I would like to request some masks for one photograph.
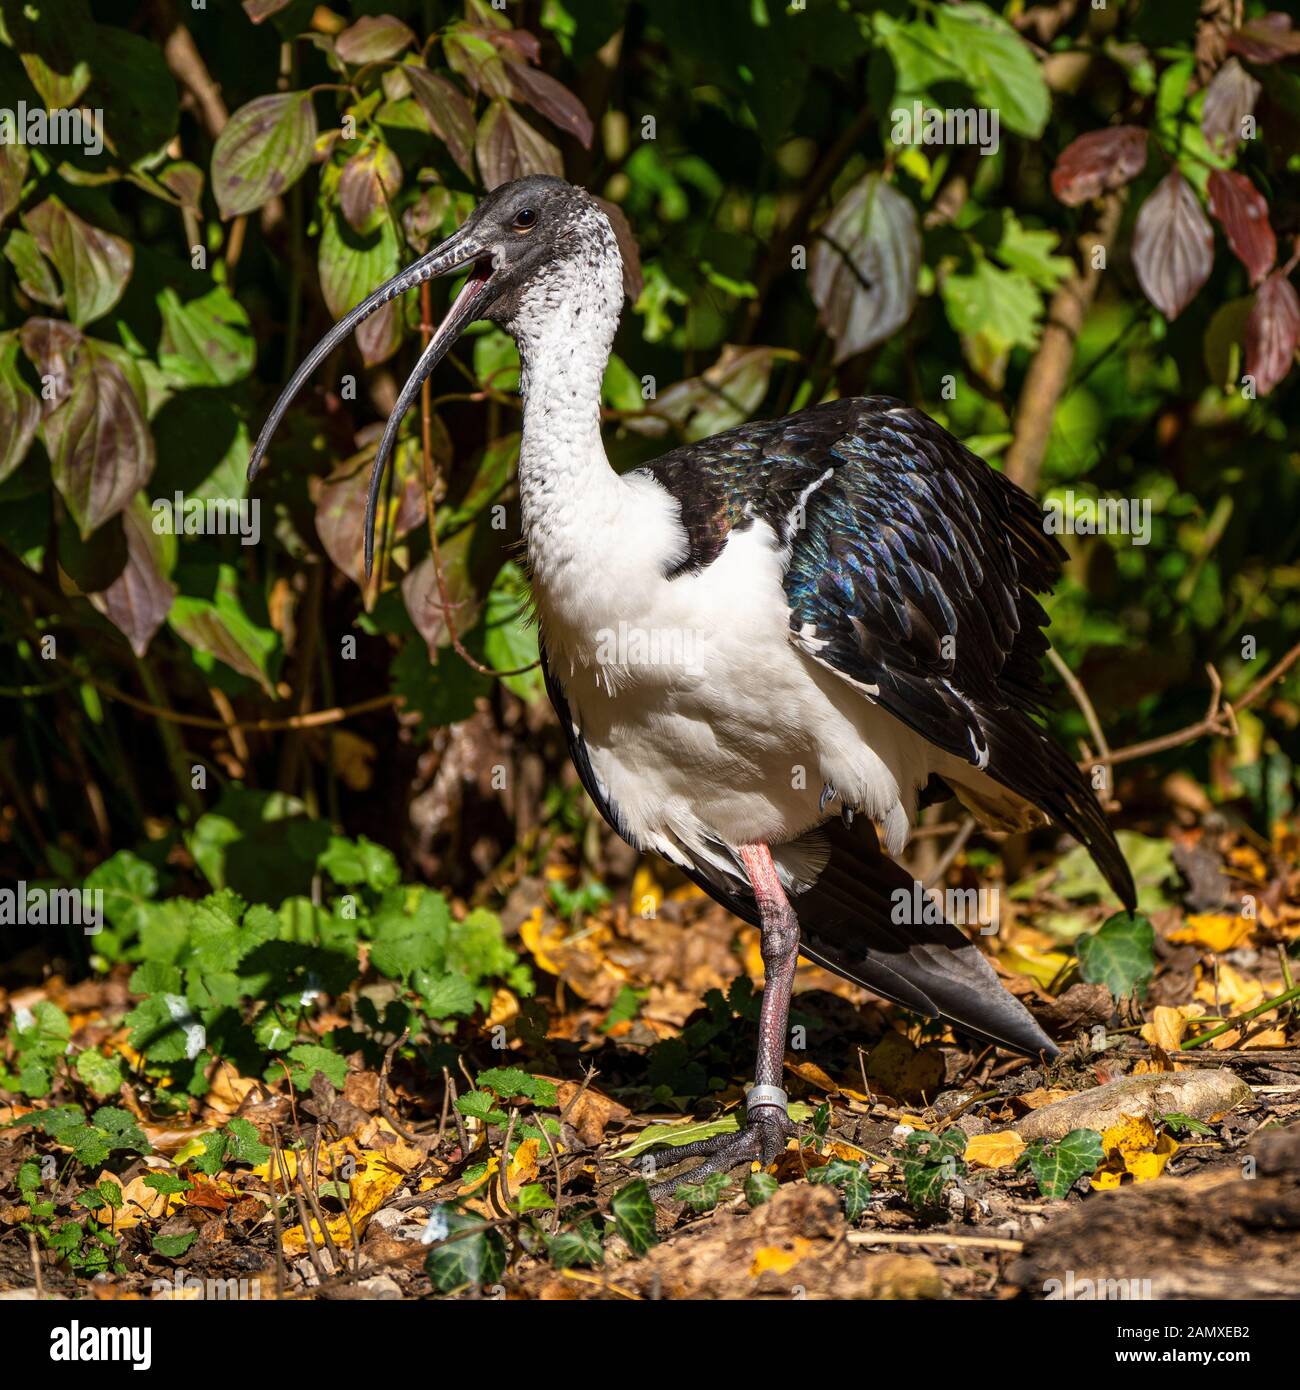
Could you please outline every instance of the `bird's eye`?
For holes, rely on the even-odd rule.
[[[537,214],[534,209],[526,207],[517,212],[512,223],[514,230],[521,232],[530,231],[535,225],[537,221]]]

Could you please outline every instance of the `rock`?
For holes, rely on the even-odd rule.
[[[386,1275],[379,1275],[360,1281],[356,1287],[360,1295],[367,1299],[385,1301],[402,1300],[402,1290],[395,1280]]]
[[[1212,1119],[1253,1098],[1249,1086],[1226,1068],[1127,1076],[1030,1112],[1016,1123],[1016,1129],[1025,1140],[1040,1138],[1055,1140],[1080,1127],[1102,1131],[1119,1123],[1122,1116],[1144,1117],[1155,1121],[1161,1114],[1180,1113],[1202,1120]]]

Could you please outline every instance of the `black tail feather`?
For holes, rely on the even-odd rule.
[[[1022,714],[1014,719],[1014,732],[1004,724],[984,728],[990,751],[988,775],[1028,800],[1078,839],[1087,849],[1126,909],[1131,912],[1136,908],[1136,890],[1130,870],[1094,790],[1067,753],[1029,717]]]

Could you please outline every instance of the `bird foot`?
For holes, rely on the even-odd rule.
[[[659,1183],[650,1189],[652,1200],[661,1201],[671,1197],[681,1183],[695,1183],[715,1173],[724,1173],[742,1163],[759,1162],[764,1165],[771,1163],[785,1148],[787,1140],[796,1134],[796,1129],[783,1106],[765,1104],[750,1110],[746,1122],[739,1131],[656,1152],[640,1162],[643,1171],[651,1175],[664,1160],[674,1165],[689,1158],[703,1158],[703,1162],[685,1173]]]

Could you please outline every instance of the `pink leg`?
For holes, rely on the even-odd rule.
[[[754,1089],[749,1093],[745,1125],[737,1132],[669,1149],[653,1157],[672,1164],[695,1156],[706,1160],[687,1173],[661,1183],[651,1189],[656,1201],[672,1195],[679,1183],[698,1181],[709,1174],[727,1171],[743,1162],[771,1163],[795,1131],[787,1113],[785,1092],[781,1087],[790,1006],[798,953],[799,929],[797,918],[782,888],[768,845],[740,845],[738,852],[756,896],[761,926],[761,951],[765,967],[765,983],[761,1006]]]

